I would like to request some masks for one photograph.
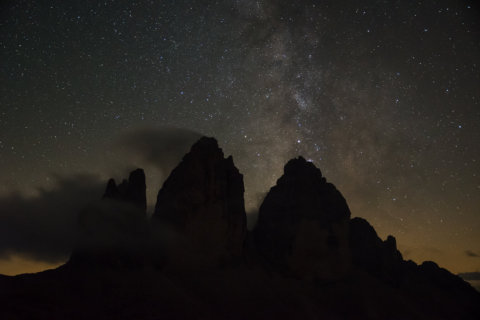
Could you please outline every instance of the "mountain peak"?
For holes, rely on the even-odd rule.
[[[103,197],[105,199],[119,200],[131,203],[140,209],[145,213],[146,211],[146,188],[145,175],[143,169],[138,168],[130,173],[128,180],[124,179],[121,184],[117,186],[114,179],[109,179]]]
[[[191,152],[205,151],[208,150],[212,151],[213,150],[221,150],[218,145],[218,143],[216,139],[212,137],[202,136],[198,141],[193,144],[191,148]]]
[[[266,212],[279,213],[300,217],[309,218],[326,222],[338,221],[350,218],[350,211],[346,202],[342,195],[333,184],[327,182],[322,175],[321,170],[312,163],[300,157],[289,160],[284,168],[284,174],[277,180],[277,184],[269,191],[260,209],[266,215],[270,214]]]
[[[112,178],[108,180],[104,195],[103,196],[102,198],[113,199],[120,199],[121,197],[119,190],[114,179]]]
[[[126,197],[126,200],[132,203],[136,206],[140,208],[146,213],[146,188],[145,175],[143,169],[138,168],[130,173],[125,197]]]
[[[332,183],[327,183],[320,170],[313,163],[306,161],[302,156],[291,160],[284,166],[284,174],[277,180],[277,184],[271,188],[260,208],[257,224],[254,231],[255,241],[260,253],[274,264],[297,274],[333,279],[344,272],[339,266],[348,268],[349,262],[346,235],[348,231],[348,221],[350,217],[350,211],[344,198]]]
[[[129,174],[128,180],[125,179],[117,186],[114,179],[109,179],[102,200],[91,204],[80,212],[78,218],[77,242],[69,260],[68,265],[72,267],[87,266],[141,266],[144,258],[139,253],[144,246],[147,228],[146,209],[146,192],[145,175],[143,169],[136,169]]]
[[[205,257],[209,257],[214,264],[220,260],[227,261],[241,256],[246,233],[246,215],[244,205],[244,192],[243,177],[235,166],[231,157],[225,158],[222,150],[214,138],[202,137],[193,146],[180,163],[171,173],[158,193],[154,216],[157,220],[168,224],[182,234],[190,251],[203,252]]]
[[[307,160],[301,156],[299,156],[288,161],[284,167],[284,175],[289,176],[312,177],[310,178],[315,179],[322,178],[322,174],[319,168],[316,167],[312,162]]]

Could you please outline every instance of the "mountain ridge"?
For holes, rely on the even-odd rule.
[[[258,221],[252,232],[246,230],[243,177],[235,166],[231,156],[226,158],[214,138],[203,137],[195,143],[164,183],[158,194],[154,216],[150,219],[146,218],[145,177],[142,169],[133,170],[128,179],[117,186],[114,180],[109,180],[103,198],[80,212],[78,241],[69,261],[59,268],[39,273],[0,278],[0,311],[10,319],[27,319],[34,315],[51,319],[117,318],[122,319],[178,318],[209,319],[279,318],[384,319],[410,318],[477,319],[480,315],[480,294],[463,280],[432,262],[416,263],[404,260],[392,235],[380,240],[375,230],[364,218],[353,218],[345,198],[322,174],[314,164],[300,157],[288,161],[281,176],[267,194],[260,207]]]

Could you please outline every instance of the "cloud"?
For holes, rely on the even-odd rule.
[[[122,135],[117,141],[118,146],[124,149],[125,152],[133,158],[137,158],[141,161],[153,166],[161,171],[163,175],[167,175],[179,162],[185,154],[189,151],[191,146],[203,135],[187,129],[173,128],[145,128],[132,131]]]
[[[16,192],[0,196],[0,259],[7,259],[12,255],[21,256],[31,259],[54,263],[64,261],[71,252],[74,242],[78,213],[88,204],[101,197],[106,183],[94,175],[80,174],[67,177],[56,177],[56,184],[51,190],[39,189],[37,196],[29,197]]]
[[[466,250],[465,253],[468,257],[479,258],[480,256],[480,255],[479,255],[472,251],[468,250]]]
[[[51,263],[61,262],[68,258],[77,240],[78,217],[80,212],[87,210],[94,212],[105,211],[106,204],[102,202],[100,206],[98,201],[102,196],[107,182],[98,175],[90,174],[79,174],[70,176],[57,176],[54,186],[50,189],[39,188],[35,196],[28,196],[19,192],[14,192],[4,195],[0,195],[0,259],[6,260],[12,257],[19,257]],[[132,131],[122,135],[116,141],[118,147],[126,153],[125,164],[132,167],[136,161],[143,166],[148,165],[159,169],[165,178],[189,150],[192,144],[201,137],[199,133],[183,129],[170,128],[160,129],[141,129]],[[109,230],[105,228],[102,232],[108,234]],[[153,188],[156,193],[158,188]]]

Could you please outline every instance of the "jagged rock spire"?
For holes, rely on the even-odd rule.
[[[108,181],[102,200],[92,204],[85,208],[79,213],[77,241],[76,245],[69,260],[68,265],[74,267],[84,266],[101,267],[138,267],[144,264],[146,257],[143,251],[146,246],[146,241],[148,237],[148,231],[146,215],[146,192],[145,175],[143,169],[136,169],[130,173],[129,178],[117,186],[113,178]]]
[[[121,184],[117,186],[114,179],[110,179],[107,184],[107,186],[103,198],[104,199],[122,200],[133,204],[140,209],[145,213],[146,211],[146,188],[145,175],[143,169],[138,168],[130,173],[128,180],[123,180]]]
[[[125,196],[126,201],[128,201],[140,208],[144,211],[146,211],[146,188],[145,175],[143,169],[137,169],[132,171],[129,176],[127,188]]]
[[[320,273],[328,277],[339,270],[334,270],[336,266],[349,266],[347,234],[348,230],[348,221],[350,217],[350,211],[344,198],[334,185],[326,182],[319,169],[301,157],[289,161],[284,168],[284,174],[271,189],[260,207],[258,220],[254,232],[255,240],[258,250],[272,263],[288,269],[295,269],[299,272],[314,273]]]
[[[154,219],[170,225],[183,235],[188,241],[214,260],[225,260],[238,259],[242,255],[246,232],[246,215],[244,205],[244,192],[243,177],[234,165],[232,157],[224,158],[223,152],[214,138],[203,137],[191,147],[190,153],[186,154],[181,162],[172,172],[165,182],[158,194],[154,215]]]

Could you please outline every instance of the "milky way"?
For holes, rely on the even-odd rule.
[[[105,180],[110,174],[120,179],[131,167],[142,166],[147,170],[150,206],[167,173],[198,134],[216,137],[227,156],[231,153],[245,180],[247,210],[252,218],[265,194],[282,173],[283,166],[288,159],[300,155],[314,162],[345,196],[354,216],[366,217],[382,236],[394,234],[404,255],[418,262],[431,259],[455,272],[480,270],[480,78],[480,9],[471,1],[238,1],[53,1],[47,6],[28,1],[10,1],[1,5],[0,190],[6,198],[14,190],[32,196],[37,187],[53,188],[59,177],[89,172]],[[167,169],[160,168],[132,142],[131,137],[146,137],[147,149],[185,132],[188,136],[168,158]],[[169,149],[161,148],[156,156],[162,164]]]

